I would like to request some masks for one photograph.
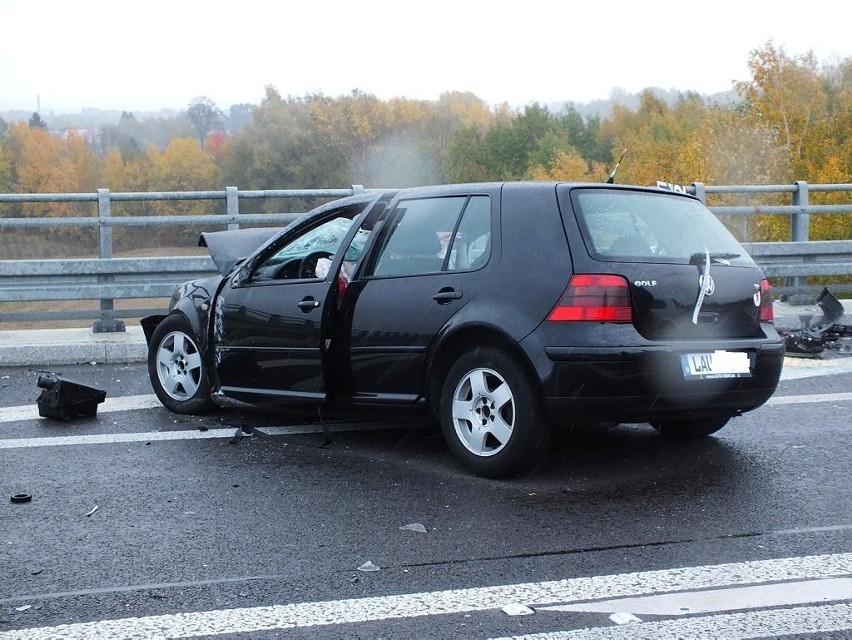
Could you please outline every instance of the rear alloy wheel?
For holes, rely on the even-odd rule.
[[[551,438],[551,426],[543,408],[539,391],[531,381],[523,364],[495,347],[484,347],[462,355],[451,368],[444,383],[441,399],[441,422],[444,435],[450,449],[463,465],[477,475],[488,477],[499,477],[517,474],[527,470],[542,459]]]
[[[731,417],[727,415],[713,416],[702,418],[674,420],[665,420],[652,422],[651,424],[660,434],[663,438],[684,440],[691,439],[695,439],[708,436],[718,431],[728,423]]]
[[[210,412],[215,406],[210,398],[208,376],[205,363],[188,321],[182,316],[174,314],[164,319],[157,327],[152,336],[148,354],[148,370],[152,386],[161,403],[172,412],[183,414],[196,414]]]

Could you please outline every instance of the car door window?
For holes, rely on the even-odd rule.
[[[406,200],[399,203],[389,216],[384,235],[375,259],[365,274],[369,276],[396,276],[435,273],[445,270],[464,270],[473,268],[472,263],[490,250],[490,199],[486,196],[453,196],[437,198]]]
[[[490,253],[491,243],[490,222],[491,218],[490,205],[490,198],[486,196],[475,196],[470,198],[465,208],[459,225],[452,242],[447,269],[453,271],[471,270],[480,268],[487,263]]]
[[[355,212],[347,211],[346,213],[326,221],[292,240],[266,258],[257,268],[252,276],[252,280],[259,281],[302,279],[318,279],[322,274],[317,272],[317,264],[330,258],[336,253],[353,222]]]

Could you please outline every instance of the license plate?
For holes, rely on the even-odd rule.
[[[685,354],[681,356],[683,374],[685,379],[717,379],[751,377],[750,359],[746,352],[733,352],[718,350],[713,352]]]

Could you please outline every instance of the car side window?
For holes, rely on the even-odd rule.
[[[328,220],[304,233],[286,244],[264,260],[256,269],[252,275],[252,280],[261,281],[299,279],[318,279],[323,275],[317,272],[317,264],[332,257],[337,251],[346,234],[352,225],[355,212],[348,211],[340,216]]]
[[[471,263],[490,251],[490,205],[488,196],[453,196],[422,199],[404,200],[398,204],[388,217],[384,237],[375,257],[365,276],[394,276],[436,273],[445,270],[464,270],[475,268]]]
[[[450,248],[450,258],[446,269],[454,271],[471,270],[477,269],[486,264],[490,255],[491,247],[491,223],[490,200],[489,196],[473,196],[468,202]]]

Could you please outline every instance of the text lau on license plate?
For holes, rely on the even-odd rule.
[[[684,354],[681,357],[683,375],[685,379],[710,379],[751,377],[750,360],[748,354],[744,352],[733,352],[721,350],[717,350],[713,352]]]

